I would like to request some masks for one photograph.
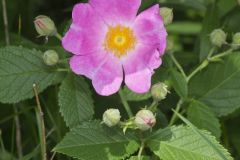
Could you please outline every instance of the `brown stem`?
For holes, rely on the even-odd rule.
[[[37,105],[36,114],[37,112],[38,121],[39,131],[41,148],[42,156],[42,160],[47,160],[46,145],[46,137],[45,133],[46,134],[45,130],[44,117],[43,117],[44,115],[42,111],[42,110],[39,97],[38,94],[38,92],[36,84],[33,84],[33,89],[35,96]]]

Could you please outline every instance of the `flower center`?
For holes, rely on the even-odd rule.
[[[132,29],[128,27],[124,27],[124,26],[119,25],[115,27],[109,27],[104,44],[105,49],[111,52],[116,56],[119,58],[127,54],[127,52],[135,47],[136,43],[136,39]]]

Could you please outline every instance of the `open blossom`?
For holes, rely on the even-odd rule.
[[[123,81],[124,81],[128,88],[137,93],[144,93],[150,90],[151,84],[151,77],[155,69],[162,65],[161,57],[164,53],[166,46],[166,40],[167,34],[160,13],[159,5],[152,6],[152,7],[137,15],[138,10],[142,0],[89,0],[89,2],[75,5],[72,14],[73,21],[68,32],[65,35],[62,41],[62,44],[65,49],[74,54],[70,61],[70,66],[73,72],[79,75],[83,75],[92,80],[92,83],[96,91],[101,95],[110,95],[118,91]]]

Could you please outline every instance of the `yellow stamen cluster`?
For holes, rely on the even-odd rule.
[[[132,29],[128,27],[124,27],[124,26],[119,25],[115,27],[109,27],[108,34],[107,32],[106,38],[104,44],[105,49],[111,52],[117,57],[119,58],[127,54],[127,52],[135,47],[136,43],[136,38]]]

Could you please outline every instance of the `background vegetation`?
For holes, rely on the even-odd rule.
[[[211,64],[207,70],[201,72],[192,80],[188,86],[183,85],[178,78],[174,77],[176,69],[169,56],[165,56],[164,64],[162,68],[157,71],[153,79],[154,83],[161,81],[168,81],[172,89],[166,100],[162,101],[159,106],[161,111],[158,117],[158,126],[162,128],[166,127],[173,114],[171,109],[175,107],[178,100],[178,95],[183,97],[188,96],[200,100],[201,104],[198,101],[184,104],[182,112],[193,124],[200,128],[208,130],[213,133],[221,143],[231,154],[236,160],[240,160],[240,94],[240,56],[231,56],[221,62]],[[240,4],[235,0],[143,0],[141,11],[158,2],[161,6],[173,7],[174,15],[174,22],[167,27],[170,39],[174,42],[174,53],[177,59],[183,67],[186,73],[190,73],[197,65],[205,59],[212,47],[208,37],[214,28],[222,28],[228,35],[228,42],[230,42],[233,34],[240,31]],[[34,98],[23,101],[19,101],[33,96],[27,95],[21,95],[26,92],[18,91],[16,86],[7,86],[2,83],[0,74],[0,102],[0,147],[0,160],[23,159],[39,159],[41,151],[38,133],[38,123],[36,119],[36,102]],[[38,38],[33,23],[35,17],[41,14],[50,16],[55,22],[58,27],[59,33],[63,34],[67,28],[71,17],[72,6],[80,1],[75,0],[6,0],[9,26],[10,40],[10,45],[23,46],[30,49],[35,48],[42,51],[49,49],[54,49],[59,53],[61,57],[66,57],[68,53],[63,50],[57,38],[49,38],[48,41],[44,38]],[[48,88],[39,94],[41,104],[43,109],[46,128],[47,145],[47,149],[49,157],[53,154],[52,149],[62,140],[68,129],[61,115],[57,99],[60,84],[66,75],[58,73],[60,78],[52,86],[45,84]],[[119,96],[115,95],[108,97],[103,97],[96,95],[91,86],[90,89],[93,93],[94,105],[94,118],[101,119],[102,114],[108,107],[117,107],[124,112]],[[5,39],[2,10],[2,5],[0,5],[0,47],[2,48],[6,45]],[[139,110],[139,106],[143,107],[151,103],[151,100],[143,98],[143,101],[131,101],[130,103],[134,112]],[[6,90],[10,92],[16,92],[17,96],[4,99],[3,94]],[[55,159],[61,160],[71,159],[60,154],[56,154]],[[218,84],[230,78],[230,81],[224,86],[219,88]],[[230,47],[226,44],[222,49],[217,49],[216,54]],[[205,95],[209,88],[215,88],[211,95]],[[196,117],[202,117],[202,120],[196,120]],[[200,106],[199,109],[190,106]],[[233,79],[231,72],[235,74]],[[179,119],[176,123],[182,123]],[[128,95],[129,99],[131,100],[131,95]],[[38,63],[38,59],[34,62]],[[88,80],[86,82],[90,84]]]

